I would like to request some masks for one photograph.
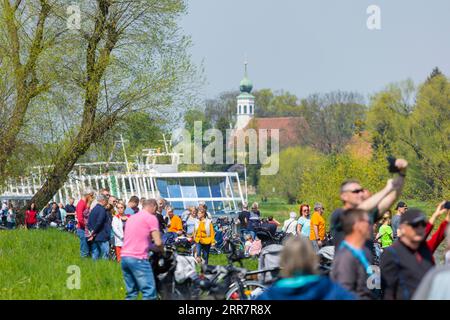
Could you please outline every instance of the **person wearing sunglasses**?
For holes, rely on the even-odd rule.
[[[332,214],[330,220],[330,230],[335,246],[336,251],[344,237],[341,218],[344,211],[352,209],[358,209],[363,210],[369,213],[370,222],[371,226],[381,219],[383,215],[397,200],[401,194],[405,180],[408,163],[405,159],[396,159],[395,165],[398,170],[396,177],[388,180],[385,187],[371,196],[369,190],[363,188],[358,180],[347,180],[342,183],[340,189],[340,198],[343,204],[343,207],[335,210]],[[373,254],[375,254],[372,236],[366,244]]]
[[[433,254],[426,241],[426,232],[427,220],[425,214],[419,209],[412,208],[405,212],[401,217],[399,229],[399,239],[391,246],[385,249],[383,255],[382,253],[380,266],[381,270],[381,286],[384,296],[383,298],[389,300],[410,300],[425,274],[434,266]]]

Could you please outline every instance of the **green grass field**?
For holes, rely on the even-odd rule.
[[[80,259],[79,254],[79,245],[78,238],[74,235],[66,232],[55,230],[29,230],[20,229],[0,231],[0,300],[7,299],[36,299],[40,300],[55,299],[95,300],[104,299],[123,299],[125,295],[124,284],[120,266],[117,262],[109,261],[100,261],[94,262],[90,259]],[[70,290],[67,286],[67,281],[72,284],[70,276],[74,273],[68,273],[72,265],[80,268],[80,289]],[[210,255],[210,265],[226,264],[227,260],[224,255]],[[244,266],[249,269],[257,269],[257,260],[245,260]]]

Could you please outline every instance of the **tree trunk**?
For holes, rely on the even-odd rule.
[[[51,170],[47,175],[47,179],[41,188],[33,197],[30,202],[35,202],[38,208],[43,208],[52,198],[65,183],[69,174],[80,157],[85,154],[91,145],[103,137],[107,131],[111,129],[117,120],[118,113],[114,113],[109,116],[96,122],[91,128],[81,128],[76,138],[61,152],[61,156],[57,158]]]

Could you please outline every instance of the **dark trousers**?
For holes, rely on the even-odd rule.
[[[210,252],[211,245],[207,245],[199,243],[198,242],[196,252],[198,256],[203,258],[205,264],[208,265],[209,252]]]

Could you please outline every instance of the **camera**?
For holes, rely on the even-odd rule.
[[[443,206],[444,209],[450,210],[450,201],[446,201]]]
[[[396,166],[395,164],[397,159],[393,156],[389,156],[386,158],[388,162],[388,171],[391,173],[399,173],[400,171]]]

